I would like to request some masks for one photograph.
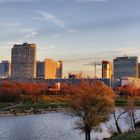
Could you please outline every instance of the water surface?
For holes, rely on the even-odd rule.
[[[74,123],[75,122],[77,118],[63,113],[46,113],[48,114],[34,115],[21,116],[5,117],[0,117],[0,140],[85,140],[84,134],[79,131],[79,130],[74,129],[75,126]],[[103,132],[101,133],[93,133],[92,131],[92,140],[96,138],[97,138],[100,140],[104,137],[109,137],[110,135],[107,128],[111,126],[112,128],[113,126],[115,130],[114,123],[114,121],[112,117],[111,117],[109,122],[105,124],[102,124]],[[124,131],[128,129],[128,126],[126,125],[124,120],[120,120],[120,124]]]

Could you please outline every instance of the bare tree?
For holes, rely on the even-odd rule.
[[[121,128],[119,124],[119,120],[123,118],[121,117],[126,113],[128,112],[124,110],[125,111],[122,111],[117,115],[114,109],[113,113],[114,121],[115,121],[115,125],[117,130],[117,134],[121,134],[122,133]]]
[[[140,116],[137,115],[136,110],[135,100],[139,97],[139,89],[132,85],[129,85],[126,89],[128,95],[127,100],[127,114],[128,114],[126,118],[126,122],[127,122],[131,130],[135,130],[136,129],[136,125],[138,120],[140,117]]]
[[[74,94],[71,105],[71,109],[73,114],[79,117],[78,121],[76,123],[76,127],[84,132],[85,132],[85,136],[86,140],[90,140],[91,139],[90,134],[92,130],[97,130],[97,128],[99,128],[100,123],[103,122],[107,121],[111,112],[113,111],[114,107],[114,93],[112,89],[107,86],[103,83],[98,81],[95,81],[95,82],[91,84],[86,82],[86,83],[84,82],[80,84],[71,86],[70,90],[74,93]]]
[[[137,127],[136,128],[137,122],[140,118],[139,114],[138,116],[137,113],[136,108],[134,102],[134,98],[130,97],[128,99],[128,108],[127,112],[128,114],[126,118],[126,122],[127,122],[131,130],[135,130]]]

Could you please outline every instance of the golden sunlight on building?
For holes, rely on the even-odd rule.
[[[38,78],[51,79],[62,78],[62,70],[63,66],[62,61],[55,61],[49,58],[46,58],[44,62],[37,62],[37,76]]]
[[[111,62],[107,61],[102,61],[102,78],[111,78],[112,74],[112,66]]]

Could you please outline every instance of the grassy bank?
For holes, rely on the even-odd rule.
[[[24,112],[26,110],[36,109],[36,110],[40,109],[47,110],[52,109],[67,108],[69,106],[70,98],[69,96],[44,96],[36,102],[29,101],[25,101],[18,103],[0,103],[0,111],[8,111],[15,110],[19,112]]]
[[[117,97],[115,101],[115,106],[127,106],[127,98],[123,97]],[[134,100],[136,101],[134,102],[135,106],[140,106],[140,97]]]
[[[57,95],[59,96],[54,95],[56,96],[44,96],[38,99],[40,100],[36,101],[30,101],[28,100],[17,103],[9,103],[3,102],[5,103],[0,103],[0,111],[10,111],[12,109],[20,110],[21,111],[33,109],[45,109],[43,110],[47,109],[60,108],[65,108],[69,106],[71,98],[70,96],[63,96]],[[126,98],[122,98],[118,97],[117,99],[116,97],[115,105],[118,106],[126,106],[127,104],[127,100]],[[136,106],[140,106],[140,99],[135,101]]]
[[[123,134],[119,136],[115,136],[109,139],[112,140],[140,140],[140,130],[138,130],[134,132],[128,132],[130,133]]]

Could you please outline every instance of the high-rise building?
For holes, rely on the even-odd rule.
[[[18,45],[14,45],[12,49],[11,68],[11,74],[12,78],[17,79],[28,79],[35,78],[36,76],[36,46],[37,45],[33,44],[23,43],[25,44]]]
[[[62,78],[62,73],[63,65],[62,61],[55,61],[51,59],[47,58],[44,62],[39,62],[38,60],[37,65],[37,78],[52,79],[58,78]]]
[[[140,63],[138,63],[138,78],[140,78]]]
[[[57,64],[57,68],[56,77],[58,78],[62,78],[63,76],[63,62],[62,61],[58,61]]]
[[[11,67],[11,65],[9,61],[2,61],[0,64],[0,78],[6,78],[10,77]]]
[[[45,76],[45,62],[43,61],[37,61],[37,62],[36,66],[37,64],[36,72],[36,77],[39,78],[43,78],[44,80]]]
[[[112,76],[112,65],[110,61],[102,61],[102,78],[109,78],[109,80]]]
[[[126,77],[124,76],[129,77],[133,77],[138,78],[138,57],[134,56],[135,57],[130,57],[127,56],[123,57],[117,57],[117,58],[113,60],[114,66],[114,78],[116,79],[120,79],[122,77]]]

